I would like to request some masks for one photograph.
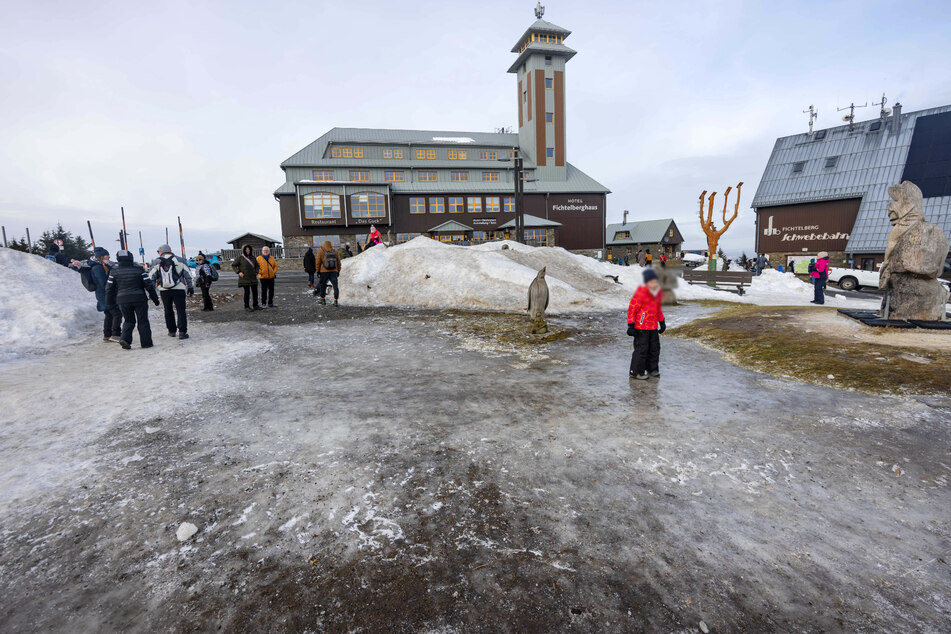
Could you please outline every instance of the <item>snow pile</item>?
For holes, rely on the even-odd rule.
[[[342,263],[341,286],[348,304],[520,311],[527,309],[527,289],[539,269],[546,266],[546,278],[550,292],[549,313],[625,309],[634,291],[642,282],[643,267],[622,266],[571,253],[561,248],[532,247],[509,241],[488,243],[469,247],[444,244],[422,236],[397,247],[375,247]],[[792,276],[770,270],[755,278],[744,296],[680,280],[676,295],[682,299],[709,299],[765,305],[806,305],[812,298],[812,287]],[[827,298],[827,304],[857,307],[861,302]]]
[[[82,286],[78,273],[42,257],[0,247],[0,274],[4,282],[0,285],[0,341],[4,342],[0,350],[0,361],[32,353],[43,352],[88,335],[100,319],[94,293],[90,293]]]

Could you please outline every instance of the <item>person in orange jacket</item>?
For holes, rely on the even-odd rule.
[[[274,308],[274,290],[276,274],[278,267],[276,259],[271,256],[269,247],[266,246],[262,248],[262,254],[256,258],[259,266],[259,272],[258,276],[261,283],[261,307]]]
[[[645,380],[650,376],[659,377],[660,334],[666,330],[665,318],[662,311],[662,294],[657,272],[649,268],[643,272],[644,284],[635,291],[628,308],[628,335],[634,337],[634,348],[630,368],[630,377],[640,380]]]

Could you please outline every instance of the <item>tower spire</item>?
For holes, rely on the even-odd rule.
[[[534,10],[535,15],[537,19],[542,19],[545,11],[545,7],[539,1],[536,6]]]

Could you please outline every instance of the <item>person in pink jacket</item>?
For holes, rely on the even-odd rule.
[[[811,276],[814,286],[814,300],[810,303],[819,304],[824,304],[824,291],[829,273],[829,254],[823,251],[818,254],[816,262],[811,272]]]

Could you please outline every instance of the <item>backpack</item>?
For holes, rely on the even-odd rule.
[[[328,252],[329,251],[324,250],[323,266],[331,271],[336,271],[338,264],[338,257],[336,251],[332,250]]]
[[[165,289],[170,289],[179,284],[182,276],[177,269],[177,263],[174,257],[164,258],[159,265],[160,281],[161,286]]]
[[[209,268],[211,275],[211,281],[214,282],[219,280],[219,274],[217,269],[213,264],[209,263]]]
[[[96,284],[92,272],[92,265],[88,262],[84,262],[79,270],[81,283],[86,290],[90,292],[96,292]]]

